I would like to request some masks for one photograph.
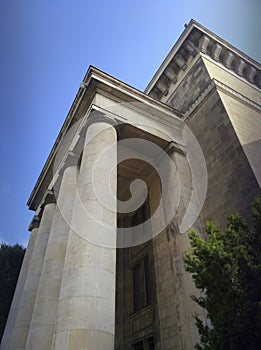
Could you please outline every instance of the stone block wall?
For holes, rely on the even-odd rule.
[[[250,219],[250,209],[253,201],[260,191],[256,179],[241,145],[228,115],[217,91],[214,91],[196,113],[188,119],[188,125],[196,137],[203,151],[206,162],[208,174],[208,185],[207,196],[201,214],[202,220],[213,220],[219,225],[224,228],[226,224],[226,216],[230,214],[238,213]]]
[[[181,82],[178,83],[174,91],[166,103],[183,113],[184,113],[196,102],[200,95],[204,92],[211,82],[211,79],[201,58],[199,58],[195,63],[188,71]]]

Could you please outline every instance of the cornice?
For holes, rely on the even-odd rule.
[[[182,120],[183,116],[182,113],[174,108],[167,105],[159,100],[155,101],[151,96],[146,94],[119,80],[104,72],[93,66],[90,66],[81,85],[81,87],[89,88],[91,86],[91,82],[96,81],[99,85],[100,89],[102,84],[105,88],[105,91],[107,91],[107,88],[110,87],[110,94],[114,94],[116,90],[123,95],[129,97],[129,101],[136,102],[141,102],[148,105],[148,106],[152,106],[160,111],[164,111],[165,114],[169,112],[173,117],[180,120],[180,117]]]
[[[185,120],[192,115],[192,114],[212,92],[212,91],[217,90],[221,91],[232,96],[243,103],[249,105],[253,108],[259,112],[261,111],[261,105],[258,104],[252,100],[237,91],[225,84],[216,79],[212,79],[210,83],[207,85],[205,89],[198,97],[190,106],[188,110],[184,113],[185,119]]]
[[[235,74],[241,79],[246,81],[253,86],[259,89],[261,88],[261,65],[225,41],[196,22],[191,20],[173,48],[168,55],[150,82],[145,90],[147,94],[158,100],[165,100],[173,89],[173,86],[178,85],[181,78],[191,65],[194,57],[198,55],[210,57],[212,60],[217,62],[222,66]]]
[[[259,112],[261,111],[261,105],[255,102],[242,94],[216,79],[213,79],[214,82],[218,89],[219,90],[220,90],[231,95],[242,102],[246,104],[251,106]]]

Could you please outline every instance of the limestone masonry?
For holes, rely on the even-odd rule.
[[[191,294],[197,294],[190,275],[184,269],[183,259],[185,250],[190,250],[187,229],[194,228],[204,236],[204,223],[209,218],[224,228],[227,214],[238,212],[248,218],[253,200],[260,192],[261,177],[260,146],[261,72],[259,64],[196,22],[191,20],[143,93],[91,66],[88,70],[45,165],[28,200],[28,207],[36,213],[29,227],[31,235],[21,270],[1,346],[1,350],[78,350],[82,349],[101,350],[191,350],[198,339],[193,313],[198,312],[204,320],[205,315],[191,299]]]

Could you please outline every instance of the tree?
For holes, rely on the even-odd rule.
[[[245,219],[238,215],[229,215],[226,231],[222,232],[213,222],[207,222],[206,229],[209,238],[206,242],[194,231],[188,232],[193,252],[186,252],[184,261],[186,270],[192,273],[192,277],[196,286],[201,291],[201,297],[192,296],[193,300],[199,305],[206,310],[211,326],[207,325],[195,314],[196,323],[200,337],[200,344],[196,344],[195,348],[203,350],[248,350],[261,349],[261,198],[257,198],[253,206],[253,230],[250,230]]]
[[[20,244],[10,245],[3,243],[0,246],[0,340],[1,340],[8,315],[14,293],[22,262],[24,256],[25,250]]]

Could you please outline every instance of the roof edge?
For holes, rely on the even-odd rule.
[[[239,76],[244,78],[250,83],[261,89],[261,67],[259,63],[215,34],[193,19],[192,18],[158,69],[145,89],[144,92],[159,99],[168,93],[166,86],[171,83],[176,83],[177,79],[176,77],[183,68],[184,67],[189,56],[198,54],[208,56],[215,61],[219,62]],[[184,61],[184,65],[182,67],[182,60]]]
[[[183,114],[171,107],[161,102],[156,100],[140,91],[100,70],[94,66],[90,65],[84,78],[80,85],[75,98],[70,108],[67,116],[64,122],[52,148],[40,174],[32,191],[27,202],[27,205],[32,211],[37,209],[33,203],[47,175],[56,154],[58,146],[77,114],[80,108],[86,93],[87,93],[91,96],[95,92],[95,88],[92,82],[95,81],[106,85],[113,89],[118,90],[127,95],[134,97],[139,101],[144,100],[150,105],[172,115],[172,117],[182,120],[184,118]]]

